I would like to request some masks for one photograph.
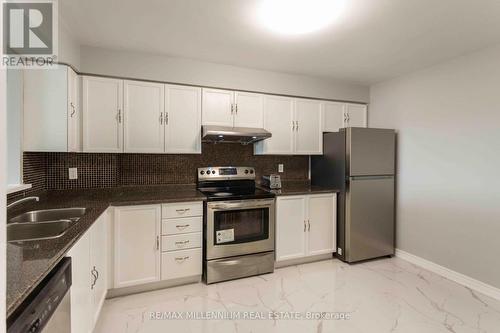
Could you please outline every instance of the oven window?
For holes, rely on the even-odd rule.
[[[218,211],[214,212],[214,241],[215,245],[231,244],[246,243],[261,240],[265,240],[269,238],[269,208],[259,208],[257,209],[248,209],[236,210]]]

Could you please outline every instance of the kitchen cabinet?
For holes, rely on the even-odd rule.
[[[107,290],[107,271],[106,267],[107,239],[107,225],[108,221],[106,213],[103,213],[94,223],[91,228],[87,231],[69,251],[68,255],[72,260],[71,314],[71,332],[82,332],[87,333],[93,330],[105,299]]]
[[[201,110],[201,88],[175,85],[165,85],[165,153],[192,154],[201,154],[201,121],[202,117]]]
[[[202,88],[202,125],[232,126],[233,126],[234,102],[234,91],[214,89]]]
[[[285,97],[266,95],[264,98],[264,104],[263,125],[266,130],[272,133],[272,137],[254,144],[254,153],[258,155],[275,155],[279,154],[288,155],[322,155],[322,105],[320,101],[303,99],[296,99]]]
[[[263,123],[264,95],[255,93],[215,89],[203,88],[202,107],[202,125],[211,125],[235,127],[240,127],[263,128]]]
[[[160,236],[161,210],[160,205],[146,205],[144,206],[137,206],[115,207],[114,213],[114,288],[126,287],[160,281]]]
[[[312,155],[322,155],[322,118],[321,114],[322,108],[321,101],[302,99],[296,99],[295,106],[295,154]]]
[[[69,66],[59,65],[58,69],[44,70],[24,70],[23,75],[23,151],[46,151],[57,152],[80,151],[80,139],[79,124],[80,114],[78,106],[78,76]]]
[[[336,194],[328,193],[324,194],[303,195],[291,196],[278,196],[276,203],[276,261],[282,261],[335,252],[336,244]]]
[[[163,153],[165,148],[164,109],[164,85],[160,84],[140,81],[134,81],[126,80],[123,84],[123,115],[124,137],[124,152],[129,153]]]
[[[334,102],[324,102],[323,107],[323,132],[338,132],[340,128],[351,127],[367,127],[367,106],[362,104],[357,104]]]
[[[123,80],[89,76],[82,77],[82,91],[83,123],[82,121],[83,149],[84,152],[123,152]]]
[[[268,95],[264,97],[263,128],[272,133],[272,137],[254,144],[254,150],[256,154],[294,154],[294,134],[292,125],[294,120],[294,102],[292,98]]]

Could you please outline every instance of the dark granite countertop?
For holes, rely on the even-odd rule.
[[[7,248],[7,316],[11,315],[30,293],[65,255],[73,245],[91,226],[104,211],[110,206],[153,204],[184,201],[202,201],[207,198],[196,190],[195,185],[168,185],[164,186],[135,186],[104,189],[93,189],[48,191],[40,196],[40,202],[32,202],[20,205],[9,211],[8,218],[12,217],[27,211],[45,209],[71,207],[86,207],[87,211],[83,217],[72,226],[68,230],[63,236],[57,239],[8,243]]]
[[[341,191],[337,188],[329,187],[313,186],[307,181],[282,181],[282,188],[279,190],[271,190],[268,188],[260,186],[261,188],[273,193],[277,196],[296,195],[316,194],[325,193],[337,193]]]

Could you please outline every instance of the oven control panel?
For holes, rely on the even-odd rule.
[[[255,180],[255,169],[252,167],[228,167],[206,167],[198,168],[198,180],[223,180],[244,179]]]

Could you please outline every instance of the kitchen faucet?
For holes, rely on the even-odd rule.
[[[8,204],[6,208],[8,209],[19,204],[23,203],[27,201],[35,200],[37,202],[39,201],[39,197],[35,196],[29,196],[31,197],[26,197],[13,202],[9,204]]]

